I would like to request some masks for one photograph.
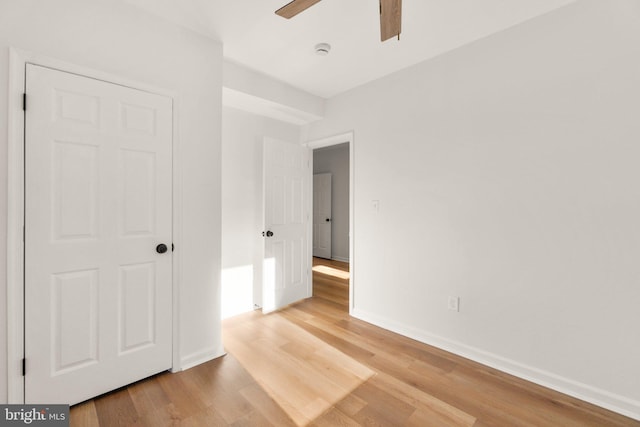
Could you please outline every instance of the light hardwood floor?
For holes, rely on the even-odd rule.
[[[223,339],[228,352],[238,359],[256,381],[292,419],[297,426],[307,425],[320,416],[375,374],[373,370],[356,361],[288,320],[281,312],[265,316],[257,312],[239,316],[225,322]]]
[[[262,330],[266,324],[288,321],[287,334],[296,329],[314,337],[307,342],[321,341],[375,374],[330,406],[309,424],[317,426],[348,426],[369,425],[392,426],[599,426],[640,426],[638,422],[379,328],[348,316],[348,266],[343,263],[315,259],[314,284],[314,297],[265,317],[256,313],[224,322],[225,334],[231,334],[240,323],[245,334]],[[231,351],[227,356],[176,374],[164,373],[76,406],[71,409],[71,426],[157,426],[174,425],[197,426],[294,426],[297,422],[285,412],[288,405],[281,400],[290,398],[290,405],[296,405],[301,391],[293,387],[283,387],[274,400],[274,391],[264,387],[248,373],[257,371],[255,366],[243,366]],[[295,346],[281,342],[290,353],[308,357],[311,352],[304,346]],[[242,357],[245,363],[258,364],[270,356],[256,353],[253,358]],[[282,358],[281,372],[294,371],[287,357]],[[282,340],[275,327],[270,330],[273,340]],[[328,376],[333,375],[331,364],[324,364]]]

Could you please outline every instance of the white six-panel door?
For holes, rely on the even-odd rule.
[[[29,403],[76,403],[170,368],[172,356],[172,273],[171,239],[172,233],[172,102],[170,98],[34,65],[27,65],[26,87],[27,97],[25,140],[25,400]],[[155,250],[162,242],[169,250],[161,254]]]
[[[265,256],[263,270],[263,313],[273,311],[297,301],[311,296],[309,277],[310,262],[308,228],[310,213],[309,192],[310,192],[308,175],[310,150],[299,145],[267,138],[264,143],[264,186],[265,222]]]
[[[314,174],[313,179],[313,256],[322,258],[331,259],[332,255],[332,175],[329,173]]]

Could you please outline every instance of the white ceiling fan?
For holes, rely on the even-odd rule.
[[[399,38],[401,30],[401,12],[402,0],[379,0],[381,37],[381,42],[397,36]],[[275,13],[280,16],[289,19],[300,13],[322,0],[294,0],[277,10]]]

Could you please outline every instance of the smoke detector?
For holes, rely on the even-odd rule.
[[[328,55],[331,49],[331,46],[327,43],[320,43],[315,46],[315,51],[317,55],[324,56]]]

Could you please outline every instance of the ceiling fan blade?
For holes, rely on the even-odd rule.
[[[380,0],[380,16],[381,38],[383,42],[393,37],[398,36],[401,32],[401,28],[402,0]]]
[[[298,14],[302,12],[313,5],[317,3],[322,0],[294,0],[279,9],[274,13],[285,18],[289,19]]]

